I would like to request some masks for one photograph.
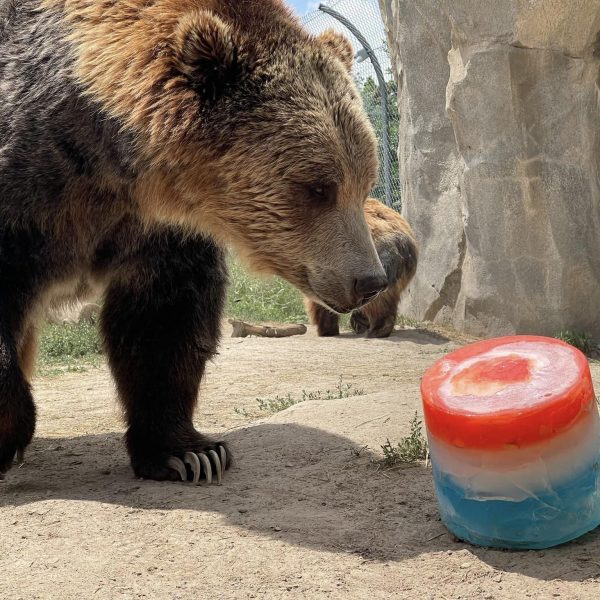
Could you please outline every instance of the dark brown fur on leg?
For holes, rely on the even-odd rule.
[[[0,479],[3,479],[5,473],[11,466],[16,453],[22,453],[30,442],[34,434],[36,417],[34,403],[29,386],[18,364],[16,349],[6,339],[0,325],[0,467]],[[5,354],[8,349],[9,353]]]
[[[29,358],[32,341],[28,334],[26,326],[32,307],[36,305],[47,256],[45,244],[36,231],[24,231],[16,226],[4,231],[0,220],[0,479],[10,467],[16,453],[21,454],[30,442],[35,429],[36,412],[28,380],[30,364]]]
[[[16,453],[21,454],[32,439],[35,427],[35,408],[29,385],[21,368],[17,346],[11,334],[10,322],[14,320],[21,311],[17,309],[13,311],[9,304],[0,302],[0,479],[3,479],[4,474],[11,466]]]
[[[317,331],[319,336],[324,337],[337,336],[339,333],[339,316],[335,313],[323,307],[312,300],[306,299],[305,304],[309,317],[310,323],[317,326]]]
[[[226,280],[223,252],[210,242],[198,237],[184,237],[172,231],[152,237],[116,276],[108,288],[101,321],[111,368],[116,381],[128,424],[126,439],[134,471],[137,476],[152,479],[178,479],[179,475],[166,464],[171,455],[180,458],[187,452],[197,453],[217,449],[217,444],[195,430],[192,419],[200,382],[207,361],[216,353]]]

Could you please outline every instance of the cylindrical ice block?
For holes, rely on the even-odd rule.
[[[574,539],[600,525],[600,423],[588,362],[579,350],[557,339],[534,336],[512,336],[477,342],[449,354],[431,367],[422,380],[421,389],[436,492],[443,522],[458,538],[483,546],[510,548],[547,548]]]

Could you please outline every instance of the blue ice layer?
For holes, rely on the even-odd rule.
[[[442,520],[451,532],[460,539],[481,546],[517,549],[544,549],[570,541],[600,526],[600,462],[595,462],[577,476],[550,492],[546,491],[519,501],[496,499],[469,499],[465,490],[456,484],[457,480],[433,467],[434,479]]]

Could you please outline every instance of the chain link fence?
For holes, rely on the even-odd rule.
[[[397,151],[398,146],[399,116],[397,101],[397,86],[392,75],[383,22],[381,17],[378,0],[325,0],[320,4],[314,1],[314,9],[303,17],[304,26],[313,34],[318,34],[327,29],[334,29],[346,35],[352,41],[356,54],[353,73],[362,96],[365,108],[373,125],[379,141],[380,168],[379,181],[373,190],[372,195],[399,211],[401,207],[401,197]]]

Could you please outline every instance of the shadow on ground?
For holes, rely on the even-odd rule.
[[[410,329],[400,329],[396,328],[388,338],[378,338],[382,341],[387,342],[412,342],[419,345],[442,345],[451,342],[449,338],[439,333],[422,328]],[[357,334],[351,331],[344,331],[337,337],[351,339],[357,339],[364,338],[365,340],[370,339],[365,336]]]
[[[546,552],[505,552],[472,547],[452,539],[439,521],[429,469],[422,466],[410,466],[384,471],[374,463],[375,455],[367,449],[358,448],[351,440],[315,428],[291,424],[260,424],[231,432],[227,438],[236,453],[236,464],[228,473],[222,486],[193,487],[189,485],[136,480],[129,469],[120,433],[67,438],[42,438],[34,441],[24,467],[11,472],[7,480],[0,485],[0,506],[21,506],[49,500],[72,500],[111,503],[142,510],[154,509],[164,511],[182,509],[222,515],[227,523],[257,535],[324,551],[357,554],[368,560],[398,561],[427,552],[455,552],[465,548],[494,568],[545,580],[581,581],[600,575],[600,533],[594,532],[573,543]],[[550,554],[560,554],[552,560],[544,560]],[[559,555],[561,568],[555,571]]]

